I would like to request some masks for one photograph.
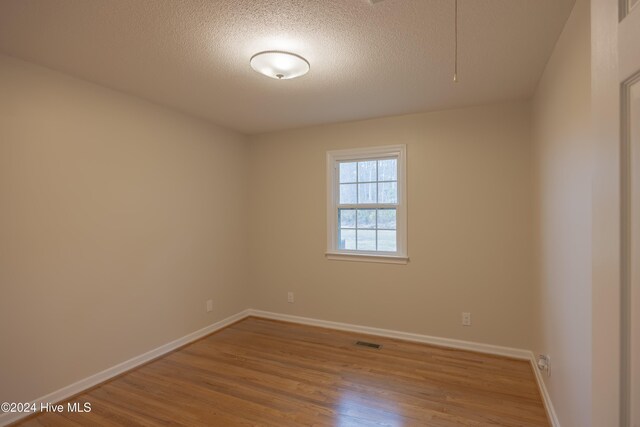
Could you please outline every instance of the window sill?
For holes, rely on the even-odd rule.
[[[382,255],[349,253],[333,252],[327,252],[325,255],[328,260],[334,260],[358,262],[388,263],[393,264],[406,264],[409,262],[409,258],[405,256]]]

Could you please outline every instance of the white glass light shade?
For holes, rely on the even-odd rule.
[[[276,79],[290,79],[302,76],[308,72],[310,68],[309,64],[305,59],[298,55],[291,53],[279,51],[266,51],[255,54],[250,61],[251,67],[256,71],[266,76]]]

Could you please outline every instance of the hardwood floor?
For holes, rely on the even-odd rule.
[[[511,426],[549,426],[530,364],[524,361],[383,338],[255,318],[249,318],[78,396],[72,402],[91,403],[91,413],[46,413],[24,420],[22,426],[113,426],[120,425],[143,426],[161,425],[210,426]],[[356,339],[383,344],[380,350],[355,346]]]

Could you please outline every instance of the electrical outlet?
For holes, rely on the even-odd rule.
[[[462,315],[462,325],[465,326],[471,326],[471,313],[469,312],[463,312]]]
[[[288,304],[289,303],[294,303],[294,293],[292,292],[288,292],[287,297]]]
[[[206,312],[210,312],[213,311],[213,301],[210,299],[206,301]]]
[[[549,378],[551,374],[550,369],[550,357],[549,355],[539,354],[538,357],[537,365],[539,370],[546,373]]]

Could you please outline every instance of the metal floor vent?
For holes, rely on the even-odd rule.
[[[361,341],[358,341],[354,344],[356,345],[370,348],[379,349],[383,346],[380,344],[373,343]]]

